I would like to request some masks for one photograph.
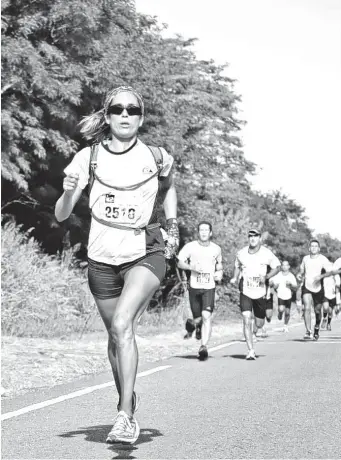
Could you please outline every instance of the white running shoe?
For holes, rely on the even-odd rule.
[[[323,318],[321,325],[321,329],[326,329],[327,322],[327,318]]]
[[[252,349],[251,349],[246,356],[246,360],[256,360],[256,358],[255,351]]]
[[[107,437],[106,442],[109,443],[114,443],[131,444],[135,443],[138,438],[140,433],[140,429],[138,423],[134,417],[129,417],[124,411],[120,411],[115,418],[113,427]]]
[[[284,326],[283,328],[283,332],[286,333],[290,332],[289,331],[288,326]]]
[[[312,338],[312,332],[310,331],[306,331],[305,335],[304,336],[304,340],[308,340]]]
[[[253,343],[257,343],[258,340],[256,334],[253,334]]]
[[[261,338],[267,338],[268,336],[268,334],[265,327],[264,326],[261,330]]]

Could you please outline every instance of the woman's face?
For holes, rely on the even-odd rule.
[[[134,94],[127,92],[121,92],[115,96],[110,105],[108,111],[109,112],[113,105],[119,113],[121,108],[121,114],[107,113],[106,117],[106,121],[110,127],[111,132],[113,136],[120,140],[126,141],[134,138],[137,134],[139,127],[142,126],[143,120],[143,115],[129,115],[127,109],[132,108],[138,108],[140,107],[137,99]]]

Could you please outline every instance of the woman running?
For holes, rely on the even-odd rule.
[[[144,119],[144,104],[141,95],[132,88],[123,86],[108,92],[101,110],[83,119],[80,123],[80,130],[83,136],[92,145],[78,152],[64,171],[66,175],[63,184],[64,193],[56,203],[55,214],[58,221],[63,221],[69,217],[87,184],[90,190],[89,203],[92,218],[88,244],[88,279],[90,288],[108,333],[108,354],[119,398],[117,415],[107,439],[108,443],[135,443],[141,431],[133,413],[137,410],[138,399],[134,389],[138,363],[138,352],[135,337],[136,324],[164,277],[166,269],[165,250],[169,258],[173,256],[178,245],[177,198],[172,176],[173,158],[163,149],[146,145],[136,137]],[[168,240],[166,249],[156,211],[158,201],[162,197],[167,223]]]

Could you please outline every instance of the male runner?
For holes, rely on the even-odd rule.
[[[252,226],[248,233],[249,244],[238,252],[236,256],[234,274],[230,282],[235,285],[241,274],[242,281],[240,284],[240,306],[243,318],[243,330],[248,349],[246,360],[252,360],[256,359],[253,343],[252,328],[252,311],[254,314],[256,331],[264,326],[266,314],[266,281],[278,273],[280,269],[280,263],[278,259],[271,250],[262,245],[261,234],[260,228],[256,226]],[[270,266],[271,271],[267,274],[267,266]]]
[[[336,280],[336,276],[327,277],[323,279],[324,297],[323,304],[323,321],[322,319],[321,329],[327,328],[328,331],[331,331],[331,322],[333,314],[333,310],[336,305]]]
[[[331,264],[327,258],[324,255],[320,254],[320,244],[316,239],[310,240],[309,251],[309,255],[304,256],[297,277],[300,282],[304,279],[302,290],[302,294],[304,310],[304,319],[306,328],[306,332],[304,339],[311,339],[311,306],[314,305],[315,317],[316,319],[313,340],[319,340],[319,331],[321,320],[321,313],[324,296],[323,291],[323,287],[321,283],[321,273],[323,269],[327,272],[331,269]]]
[[[266,284],[267,288],[266,293],[266,320],[269,324],[271,322],[273,314],[274,302],[274,292],[273,288],[270,284],[270,280],[267,280]],[[266,337],[267,335],[265,331],[265,327],[262,328],[263,333],[262,335]],[[269,265],[267,268],[267,274],[271,271],[271,267]]]
[[[327,271],[324,273],[316,277],[316,280],[321,280],[327,277],[333,276],[337,276],[337,275],[341,276],[341,257],[339,257],[334,263],[329,271]]]
[[[341,298],[340,294],[341,276],[341,257],[339,257],[334,263],[332,267],[332,270],[328,271],[317,278],[321,279],[320,280],[324,279],[325,282],[329,277],[334,277],[335,283],[335,300],[336,304],[335,311],[337,317],[341,309]]]
[[[270,323],[272,319],[273,314],[274,302],[274,294],[272,286],[269,284],[269,280],[267,280],[266,283],[266,305],[265,318],[268,323]],[[268,336],[265,325],[259,330],[255,325],[255,321],[253,321],[253,331],[254,329],[253,340],[255,344],[257,341],[257,337],[265,338],[268,337]],[[268,265],[267,270],[267,275],[271,270],[271,269]]]
[[[221,249],[218,245],[211,241],[212,235],[212,226],[210,222],[202,221],[198,225],[198,239],[186,244],[181,250],[178,255],[178,268],[185,270],[189,270],[191,273],[189,285],[189,299],[195,325],[197,329],[197,338],[200,338],[200,326],[201,328],[201,344],[198,355],[199,360],[206,360],[208,357],[207,345],[211,334],[212,328],[211,317],[214,309],[215,293],[215,283],[221,281],[223,275],[223,271]],[[188,327],[190,322],[186,323],[188,333],[190,337],[194,329]]]
[[[335,277],[336,285],[336,302],[335,313],[337,317],[338,315],[341,310],[341,257],[334,262],[333,267],[333,276]]]
[[[295,277],[291,271],[290,273],[290,265],[288,261],[284,260],[281,265],[281,271],[275,276],[270,280],[270,285],[276,290],[278,298],[278,319],[282,320],[284,312],[284,325],[283,332],[288,332],[288,325],[290,318],[290,313],[293,294],[297,289],[297,282]]]

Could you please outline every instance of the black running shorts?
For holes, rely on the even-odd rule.
[[[314,306],[319,305],[323,303],[324,296],[324,292],[322,288],[319,292],[313,292],[309,290],[303,284],[302,291],[302,299],[305,294],[310,294],[312,297]]]
[[[325,297],[324,300],[324,302],[328,302],[329,303],[329,307],[332,308],[334,308],[336,305],[336,297],[332,298],[334,299],[329,299]]]
[[[166,262],[163,253],[159,252],[154,253],[145,255],[145,256],[134,261],[118,265],[110,265],[105,263],[97,262],[89,258],[88,259],[88,280],[90,290],[94,297],[100,299],[109,299],[118,297],[121,295],[124,284],[124,278],[127,272],[133,268],[139,266],[143,266],[149,269],[161,282],[165,276],[166,270]]]
[[[263,297],[256,299],[249,298],[249,297],[242,293],[240,293],[240,308],[242,312],[249,311],[253,312],[255,317],[259,319],[265,319],[267,306],[267,301],[265,297]]]
[[[266,299],[266,310],[270,310],[271,309],[272,311],[273,307],[273,294],[271,294],[269,298]]]
[[[198,318],[202,316],[202,311],[206,311],[213,312],[215,304],[215,288],[207,289],[202,289],[189,287],[189,297],[190,305],[192,313],[194,319]]]
[[[285,308],[289,309],[291,308],[292,298],[288,299],[284,299],[278,298],[278,304],[279,306],[284,304]]]

